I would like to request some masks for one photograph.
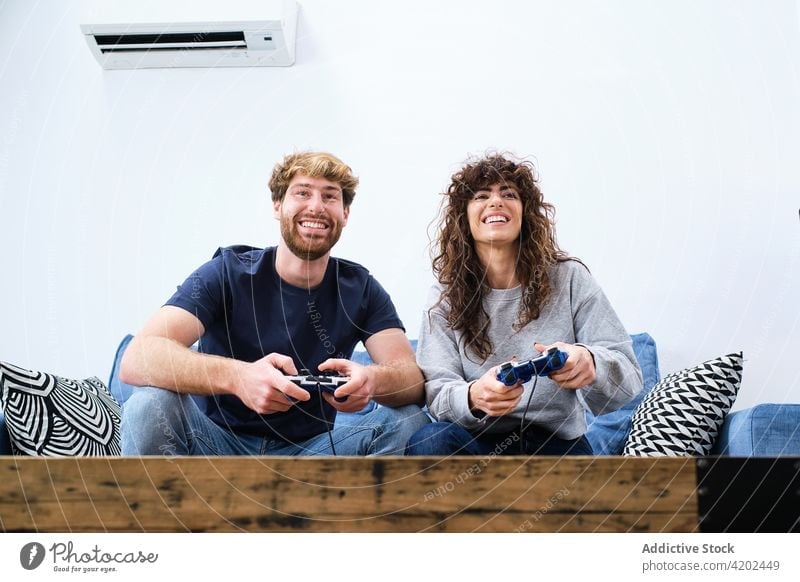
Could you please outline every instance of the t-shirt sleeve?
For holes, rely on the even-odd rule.
[[[224,313],[224,267],[222,254],[218,254],[212,259],[197,269],[180,285],[172,296],[165,304],[182,308],[197,317],[206,329]]]
[[[360,330],[360,340],[363,342],[376,333],[386,329],[398,328],[406,331],[398,315],[395,307],[389,295],[381,285],[370,274],[367,284],[365,296],[367,300],[364,322]]]

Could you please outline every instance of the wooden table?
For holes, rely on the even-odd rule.
[[[552,457],[521,457],[383,458],[327,457],[310,458],[254,457],[30,458],[2,456],[0,462],[0,532],[171,532],[200,531],[323,532],[518,532],[697,532],[699,518],[696,458]]]

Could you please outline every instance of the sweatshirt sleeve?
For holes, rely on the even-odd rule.
[[[626,403],[642,389],[642,374],[634,353],[631,339],[604,293],[588,272],[573,278],[573,298],[579,298],[573,317],[574,330],[577,344],[586,347],[591,353],[594,359],[596,370],[596,381],[582,390],[584,401],[593,414],[598,415],[614,411]]]
[[[467,429],[473,429],[483,426],[483,422],[471,413],[468,403],[468,389],[471,382],[466,380],[456,335],[448,325],[443,312],[439,307],[433,309],[429,307],[423,314],[417,354],[418,363],[425,377],[426,402],[430,413],[436,420],[457,423]],[[438,292],[431,295],[438,298]]]

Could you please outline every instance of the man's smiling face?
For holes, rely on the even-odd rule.
[[[280,220],[281,235],[289,250],[296,256],[305,260],[316,260],[328,254],[340,237],[349,215],[349,208],[345,208],[341,188],[337,183],[321,178],[316,178],[298,174],[290,182],[283,200],[274,203],[275,217]]]

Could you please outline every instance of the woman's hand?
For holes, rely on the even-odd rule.
[[[562,388],[569,389],[580,389],[593,383],[596,379],[596,370],[593,356],[589,350],[583,346],[558,342],[548,345],[537,343],[533,345],[535,349],[543,353],[554,346],[560,350],[566,352],[568,356],[566,363],[561,369],[551,373],[549,377]]]
[[[516,407],[523,393],[522,384],[519,382],[513,386],[507,386],[497,379],[498,367],[496,366],[487,371],[483,376],[471,384],[468,389],[468,398],[470,410],[482,412],[489,416],[496,417],[511,413]]]

